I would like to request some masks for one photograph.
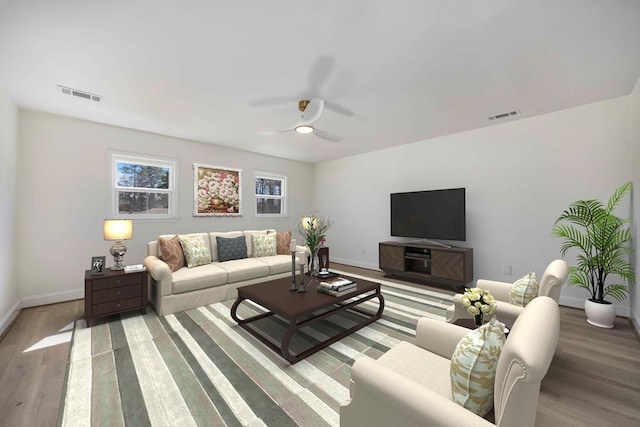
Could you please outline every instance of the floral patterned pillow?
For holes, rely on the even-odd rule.
[[[494,316],[491,321],[465,335],[458,344],[451,359],[450,370],[452,396],[454,401],[465,408],[483,417],[492,409],[494,400],[494,384],[498,360],[505,342],[504,327]]]
[[[271,233],[269,234],[253,234],[252,237],[253,253],[253,257],[257,257],[272,256],[277,255],[277,249],[276,234]]]
[[[211,256],[209,246],[205,240],[204,236],[199,235],[195,236],[179,236],[188,268],[211,263]]]
[[[539,286],[535,272],[532,271],[516,281],[512,286],[509,293],[509,300],[511,304],[518,306],[524,307],[533,299],[538,296]]]

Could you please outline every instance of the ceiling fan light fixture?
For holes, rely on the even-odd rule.
[[[302,134],[308,134],[313,133],[314,129],[311,125],[308,125],[304,124],[306,125],[300,125],[296,126],[295,131]]]

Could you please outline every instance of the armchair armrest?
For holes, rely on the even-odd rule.
[[[470,330],[460,326],[424,317],[417,322],[415,345],[445,358],[450,359],[452,356],[458,343]]]
[[[473,316],[467,312],[466,308],[463,305],[461,299],[463,295],[461,294],[455,294],[453,300],[453,304],[447,309],[446,316],[446,322],[450,323],[454,323],[456,320],[461,319],[473,318]]]
[[[386,367],[382,366],[372,359],[360,358],[354,364],[352,368],[352,399],[344,406],[340,407],[340,426],[366,426],[370,427],[395,425],[400,426],[440,426],[444,427],[459,426],[493,426],[493,424],[446,398],[406,377],[401,375]]]
[[[478,279],[476,285],[476,287],[486,290],[489,290],[494,297],[498,301],[509,301],[509,293],[511,288],[513,284],[512,283],[496,281],[483,279]]]

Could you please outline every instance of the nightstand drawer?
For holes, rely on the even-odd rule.
[[[99,304],[94,304],[92,308],[92,315],[96,316],[113,313],[117,313],[123,311],[137,308],[142,306],[142,297],[135,297],[137,298],[132,298],[116,301]]]
[[[106,290],[93,291],[92,296],[92,301],[93,305],[120,300],[137,297],[141,297],[142,289],[139,285],[135,284],[136,285],[114,287]]]
[[[101,279],[95,280],[94,278],[92,285],[92,289],[94,292],[97,291],[124,286],[139,284],[141,284],[141,274],[135,274],[127,275],[123,274],[123,275],[116,277],[112,277]]]
[[[145,271],[126,273],[121,270],[107,270],[101,275],[95,275],[88,269],[85,273],[85,318],[90,328],[93,319],[99,316],[104,316],[116,314],[132,310],[139,310],[142,314],[146,313],[148,301],[148,275]]]

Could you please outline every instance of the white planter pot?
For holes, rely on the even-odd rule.
[[[587,318],[587,322],[592,325],[603,328],[613,328],[616,315],[615,305],[611,303],[598,303],[587,299],[585,302],[585,310]]]

